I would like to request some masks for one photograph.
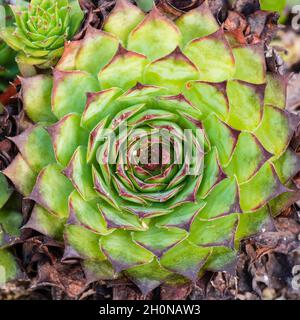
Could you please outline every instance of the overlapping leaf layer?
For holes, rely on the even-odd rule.
[[[13,139],[21,152],[4,172],[20,192],[36,202],[31,218],[26,226],[52,237],[65,240],[66,246],[64,260],[81,258],[89,282],[98,279],[113,279],[125,273],[145,294],[163,282],[176,283],[189,279],[194,281],[206,270],[226,270],[234,263],[240,240],[259,231],[271,222],[271,216],[276,214],[297,197],[291,179],[299,170],[300,160],[288,146],[299,120],[285,110],[285,82],[280,77],[267,74],[263,48],[258,45],[238,46],[218,25],[205,2],[199,7],[187,13],[173,23],[155,8],[147,15],[125,0],[120,0],[105,22],[102,30],[88,29],[84,39],[67,43],[63,56],[53,72],[53,76],[43,75],[22,79],[22,94],[27,115],[38,124]],[[159,153],[158,161],[150,164],[140,161],[124,163],[124,158],[133,159],[142,150],[161,148],[163,142],[157,133],[162,129],[173,134],[170,151]],[[180,148],[179,137],[191,142],[197,161],[180,164],[175,161]],[[108,129],[117,136],[113,144],[107,133]],[[124,155],[122,147],[127,141],[128,148]],[[186,128],[192,134],[188,137],[183,134]],[[195,169],[195,174],[186,174],[191,169]],[[154,134],[148,139],[150,130]],[[116,160],[109,162],[110,156]]]

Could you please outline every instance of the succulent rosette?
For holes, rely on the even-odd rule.
[[[299,158],[288,146],[299,120],[285,109],[286,88],[284,79],[267,73],[263,48],[259,45],[239,45],[219,27],[206,2],[172,22],[155,8],[147,15],[128,1],[118,0],[114,9],[104,22],[103,31],[89,28],[82,40],[67,43],[62,57],[51,75],[40,75],[22,79],[22,93],[26,114],[37,124],[13,139],[20,152],[4,173],[21,193],[36,202],[29,222],[25,226],[65,242],[66,248],[63,260],[81,259],[88,281],[113,279],[126,274],[145,294],[164,282],[173,284],[188,280],[195,281],[207,270],[229,270],[235,262],[241,239],[248,237],[266,227],[278,213],[299,195],[292,183],[292,178],[299,170]],[[190,153],[181,152],[187,141]]]
[[[11,8],[15,17],[15,26],[8,26],[0,32],[0,37],[14,50],[18,52],[16,59],[19,65],[21,70],[28,68],[28,66],[37,66],[40,68],[48,68],[56,63],[63,53],[65,41],[71,39],[77,32],[83,18],[83,13],[80,8],[79,4],[77,0],[61,0],[57,1],[47,0],[32,0],[29,4],[25,2],[21,2],[16,5],[12,5]]]

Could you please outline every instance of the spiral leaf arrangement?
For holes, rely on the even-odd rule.
[[[89,27],[83,40],[67,43],[62,57],[51,75],[40,75],[22,79],[22,95],[26,114],[37,124],[13,139],[20,152],[4,173],[21,193],[36,202],[31,217],[25,227],[65,242],[64,261],[80,258],[88,281],[114,279],[126,274],[145,294],[164,282],[174,284],[189,280],[195,281],[207,270],[228,270],[234,264],[241,239],[251,236],[269,224],[274,216],[291,203],[298,195],[291,178],[299,171],[299,158],[288,146],[299,120],[285,110],[286,88],[285,80],[279,76],[267,73],[263,48],[259,45],[241,45],[219,27],[206,2],[172,22],[155,8],[147,15],[127,0],[119,0],[100,31]],[[190,146],[190,157],[181,151],[184,145]]]

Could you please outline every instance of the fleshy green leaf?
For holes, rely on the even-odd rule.
[[[97,201],[90,201],[88,202],[83,199],[77,191],[73,191],[69,198],[69,208],[70,214],[69,221],[75,224],[80,224],[86,227],[96,233],[98,233],[101,235],[105,235],[111,233],[107,228],[107,224],[97,207]]]
[[[235,175],[239,183],[243,183],[252,177],[261,167],[272,155],[267,152],[260,143],[255,136],[247,132],[242,132],[239,137],[238,141],[231,160],[228,165],[224,170],[230,177]]]
[[[0,286],[4,285],[7,281],[13,280],[17,277],[19,270],[14,257],[8,250],[4,249],[0,249]]]
[[[13,191],[12,189],[9,185],[7,180],[5,176],[0,172],[0,209],[2,208],[9,198]]]
[[[262,84],[266,82],[266,66],[264,53],[264,49],[259,45],[246,45],[242,46],[233,48],[233,52],[236,64],[236,71],[233,78],[235,79],[244,81],[255,84]]]
[[[167,229],[163,228],[158,228],[154,226],[150,226],[150,227],[147,231],[135,232],[133,234],[133,240],[140,245],[152,252],[158,257],[162,257],[163,253],[180,242],[187,237],[187,232],[176,228],[171,228]]]
[[[184,50],[184,52],[191,61],[198,67],[200,75],[199,80],[203,81],[214,82],[221,82],[232,78],[234,74],[235,70],[235,61],[230,47],[224,35],[223,31],[220,30],[213,34],[202,38],[196,39],[192,41],[188,44]]]
[[[170,276],[171,276],[171,272],[170,272],[165,269],[158,263],[155,258],[151,263],[131,268],[126,271],[126,275],[135,283],[142,292],[145,295],[150,292],[157,287],[163,282]]]
[[[287,188],[282,185],[274,169],[273,165],[266,163],[251,180],[243,184],[240,184],[240,201],[241,207],[243,211],[255,211],[259,209],[265,205],[269,201],[279,195],[287,191]]]
[[[3,172],[13,183],[15,187],[21,194],[25,196],[29,196],[32,190],[36,180],[37,174],[32,170],[24,159],[19,153],[14,159],[12,162]]]
[[[58,217],[49,212],[40,206],[36,204],[31,214],[29,221],[22,227],[25,228],[29,228],[37,231],[47,236],[52,237],[55,239],[61,240],[63,235],[64,225],[66,221],[66,219],[61,219]]]
[[[177,49],[167,56],[155,61],[148,65],[144,72],[143,83],[148,84],[167,87],[169,88],[171,94],[177,94],[181,92],[183,87],[188,80],[195,80],[199,78],[199,74],[197,69],[195,65],[185,56],[184,56],[179,48]]]
[[[54,82],[52,94],[52,110],[55,115],[60,119],[68,113],[73,112],[82,113],[84,109],[86,102],[86,92],[94,92],[100,90],[99,85],[96,79],[92,76],[85,72],[81,71],[62,71],[54,70]]]
[[[237,213],[241,211],[239,204],[239,198],[238,187],[236,182],[234,178],[229,179],[225,179],[218,183],[207,196],[204,200],[206,203],[205,207],[201,211],[198,216],[201,219],[209,219],[217,217],[226,215],[230,213]]]
[[[16,144],[22,155],[22,156],[33,170],[38,173],[46,166],[51,163],[55,162],[55,158],[53,149],[50,137],[48,133],[44,128],[39,126],[35,126],[28,129],[18,136],[11,138],[10,139]]]
[[[89,201],[95,198],[97,195],[93,187],[92,170],[90,165],[86,163],[86,147],[79,146],[74,153],[66,169],[64,170],[64,174],[70,179],[73,185],[81,195],[85,201]]]
[[[226,120],[229,110],[229,106],[226,91],[226,83],[220,83],[216,84],[197,81],[192,81],[187,83],[187,84],[183,91],[184,95],[191,101],[196,108],[200,110],[204,117],[209,116],[213,111],[222,121]]]
[[[118,87],[126,90],[136,85],[137,83],[142,81],[142,75],[145,67],[147,63],[147,60],[145,56],[132,51],[128,51],[124,48],[120,47],[118,51],[109,64],[104,67],[98,74],[98,78],[102,89],[107,89],[113,87]]]
[[[254,133],[255,135],[260,141],[267,151],[278,156],[282,154],[286,149],[292,137],[295,127],[299,121],[296,117],[278,108],[270,106],[265,106],[263,118],[261,124],[258,128]]]
[[[82,258],[87,259],[105,260],[105,257],[101,251],[99,244],[100,236],[83,227],[76,225],[69,224],[65,228],[65,238],[67,242]]]
[[[203,37],[207,36],[215,32],[219,29],[219,26],[208,6],[207,2],[204,1],[202,4],[195,9],[191,10],[184,14],[176,20],[176,24],[180,30],[183,36],[183,45],[185,45],[192,40]]]
[[[22,95],[24,106],[25,111],[29,118],[35,122],[45,122],[52,123],[56,121],[56,117],[54,115],[51,110],[51,93],[53,80],[52,77],[45,75],[37,75],[37,76],[26,78],[21,78],[22,90]]]
[[[181,42],[181,35],[179,30],[173,22],[161,14],[155,6],[152,10],[138,26],[129,34],[127,48],[130,50],[135,51],[146,56],[146,57],[152,61],[156,59],[160,58],[174,51],[176,47],[180,46]]]
[[[204,264],[208,257],[212,249],[197,246],[191,243],[187,239],[169,250],[163,256],[160,260],[161,265],[167,269],[182,275],[193,281],[197,281],[198,274],[201,268]]]
[[[234,243],[234,239],[238,220],[238,214],[230,214],[230,215],[216,219],[210,220],[201,220],[198,218],[196,218],[191,227],[190,234],[188,238],[191,242],[197,245],[210,247],[217,246],[224,246],[233,247]]]
[[[142,21],[144,17],[144,13],[139,9],[135,6],[131,4],[129,0],[118,0],[113,10],[107,18],[105,22],[103,27],[105,31],[109,32],[115,35],[122,41],[123,45],[126,45],[128,36],[131,31]]]
[[[219,120],[216,116],[212,114],[212,115],[208,117],[204,122],[205,131],[209,138],[211,145],[216,147],[218,152],[219,158],[222,165],[226,165],[229,161],[236,145],[239,133],[238,131],[234,130],[226,124]]]
[[[239,81],[229,81],[227,84],[227,93],[229,101],[229,108],[230,108],[228,124],[234,128],[238,130],[243,130],[252,131],[257,128],[261,121],[262,117],[263,108],[264,100],[264,94],[265,86],[255,86],[248,83],[244,83]]]
[[[62,168],[56,164],[50,164],[39,173],[36,184],[30,196],[30,198],[49,211],[61,218],[66,218],[68,215],[68,198],[70,194],[74,189],[71,183],[61,172]],[[56,191],[59,190],[59,192]]]
[[[80,48],[76,56],[76,69],[88,72],[96,76],[101,69],[111,60],[117,51],[119,45],[119,41],[115,37],[100,30],[95,29],[91,27],[88,27],[86,34],[84,38],[80,44]]]
[[[104,253],[108,258],[114,267],[117,272],[142,264],[150,263],[153,259],[153,255],[147,250],[138,245],[133,242],[129,233],[125,231],[121,230],[116,230],[111,234],[101,239],[101,248]]]
[[[52,140],[53,145],[56,158],[59,163],[65,167],[69,162],[73,154],[78,146],[87,144],[88,132],[84,129],[80,127],[80,123],[81,119],[79,115],[74,113],[72,113],[65,116],[58,122],[54,125],[47,128]]]

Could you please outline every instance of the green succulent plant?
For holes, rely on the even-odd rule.
[[[15,53],[12,49],[7,46],[5,42],[0,39],[0,92],[4,90],[6,88],[9,81],[13,80],[16,75],[18,71],[18,69],[15,60]],[[13,22],[12,14],[10,9],[6,3],[2,0],[0,0],[0,6],[3,10],[0,12],[3,16],[0,17],[2,20],[3,18],[6,23],[6,25],[11,25]]]
[[[13,188],[9,184],[5,176],[0,172],[0,286],[6,282],[17,278],[20,273],[20,271],[13,255],[8,248],[10,243],[13,238],[19,236],[19,228],[22,222],[22,217],[19,211],[16,207],[16,198],[12,196],[13,192]]]
[[[30,219],[25,226],[65,242],[66,249],[63,260],[81,259],[88,281],[113,279],[126,274],[145,294],[164,282],[174,284],[189,280],[195,281],[207,270],[228,270],[234,264],[241,240],[254,234],[266,227],[275,215],[299,196],[291,180],[299,170],[299,158],[288,146],[298,122],[297,118],[285,110],[286,82],[279,76],[267,73],[263,47],[259,45],[239,45],[219,27],[206,2],[172,22],[155,8],[147,15],[127,0],[119,0],[105,22],[102,30],[88,29],[84,39],[68,43],[61,59],[53,71],[53,75],[40,75],[21,79],[24,108],[28,116],[37,124],[13,139],[20,152],[4,173],[21,193],[36,202]],[[192,161],[177,161],[183,142],[188,142],[190,153]],[[171,135],[169,149],[165,148],[162,131]]]
[[[1,31],[0,35],[5,42],[14,50],[18,52],[16,59],[19,65],[21,71],[29,69],[30,71],[30,66],[37,66],[40,68],[48,68],[54,65],[62,55],[64,48],[64,43],[73,37],[78,30],[83,18],[83,13],[80,8],[78,0],[61,0],[57,1],[47,0],[33,0],[28,4],[22,3],[11,6],[16,21],[15,26],[8,26]]]

